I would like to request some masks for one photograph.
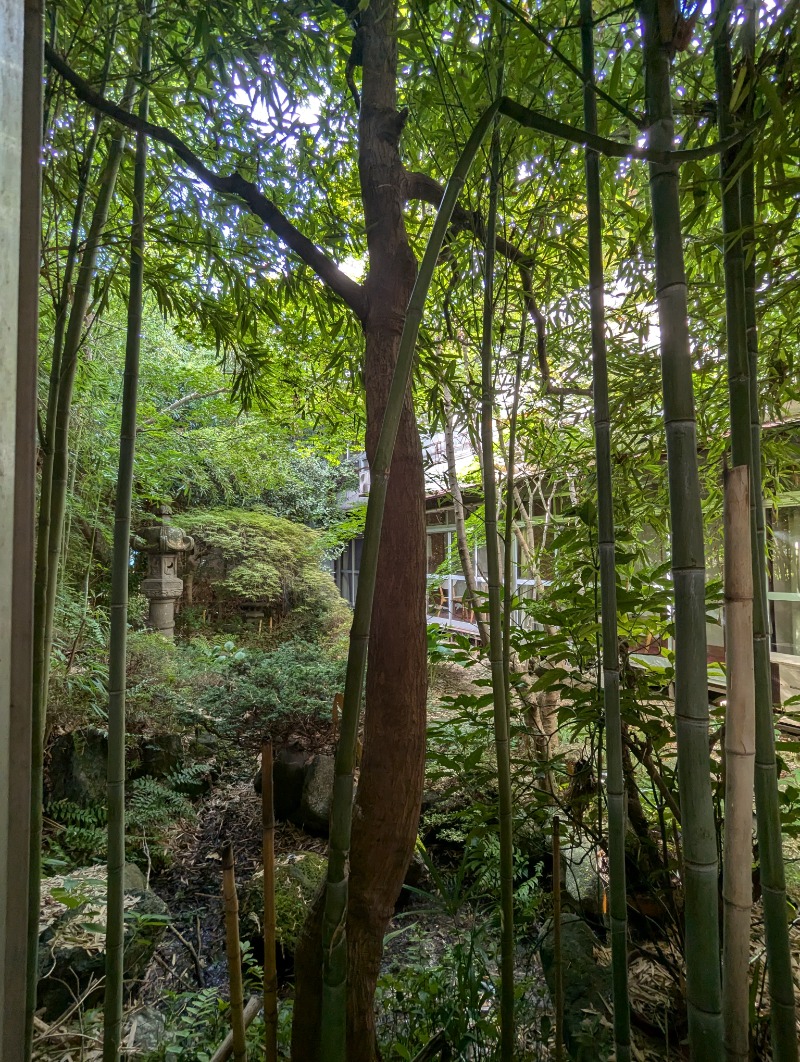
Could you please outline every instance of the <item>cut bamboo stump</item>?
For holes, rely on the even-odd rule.
[[[755,746],[755,695],[753,629],[753,588],[750,529],[750,499],[748,466],[740,465],[726,473],[724,523],[725,631],[727,674],[727,699],[725,725],[725,814],[723,876],[724,925],[723,932],[723,1007],[725,1057],[731,1062],[749,1059],[749,973],[752,889],[751,881]]]
[[[277,1042],[278,1032],[275,904],[275,876],[274,845],[275,825],[273,787],[273,755],[271,738],[267,737],[262,742],[261,776],[262,780],[262,840],[264,923],[263,929],[264,949],[263,984],[265,1035],[265,1062],[277,1062],[278,1054]]]
[[[227,1036],[211,1058],[210,1062],[226,1062],[233,1052],[233,1035],[231,1031]],[[257,996],[253,996],[249,1000],[243,1012],[244,1025],[245,1029],[252,1023],[261,1008],[261,999]]]
[[[231,1042],[233,1055],[235,1062],[246,1062],[247,1055],[246,1048],[243,995],[242,962],[239,935],[238,902],[235,882],[233,848],[231,842],[226,842],[222,850],[223,891],[226,937],[226,952],[229,972],[231,1019]]]

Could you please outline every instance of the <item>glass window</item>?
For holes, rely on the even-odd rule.
[[[787,506],[777,510],[773,522],[773,549],[771,571],[770,601],[774,627],[775,651],[781,654],[800,656],[800,506]]]

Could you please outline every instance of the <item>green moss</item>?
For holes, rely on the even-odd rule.
[[[347,610],[329,573],[321,569],[325,545],[322,535],[305,526],[275,516],[263,510],[217,509],[208,511],[194,510],[181,515],[182,525],[195,539],[194,601],[234,610],[246,603],[258,603],[271,617],[304,616],[317,629],[339,625],[346,618]]]

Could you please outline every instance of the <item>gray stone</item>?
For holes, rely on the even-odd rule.
[[[91,728],[86,730],[76,730],[60,735],[52,744],[48,770],[49,796],[52,801],[68,800],[82,807],[94,804],[106,804],[106,794],[108,754],[107,734],[99,730]]]
[[[181,736],[170,733],[157,733],[144,739],[141,746],[141,767],[142,773],[157,778],[166,778],[182,765],[184,756]]]
[[[568,914],[561,917],[562,980],[564,999],[564,1015],[563,1038],[571,1059],[575,1062],[605,1062],[613,1057],[613,1039],[610,1024],[599,1019],[607,1016],[611,1008],[612,986],[610,969],[597,963],[594,957],[594,948],[600,943],[585,922],[578,915]],[[545,926],[540,952],[544,975],[552,998],[555,992],[554,943],[552,920]]]
[[[137,1053],[145,1054],[152,1053],[158,1050],[165,1038],[166,1026],[166,1020],[160,1012],[152,1007],[146,1007],[132,1015],[125,1022],[122,1040],[126,1047],[131,1048]]]
[[[606,889],[599,875],[596,850],[577,843],[562,847],[563,885],[576,910],[594,918],[602,917],[602,898]]]
[[[307,756],[304,750],[297,744],[292,743],[278,748],[275,752],[273,767],[273,797],[275,818],[280,821],[287,820],[298,814],[300,809],[307,768]],[[261,772],[259,768],[254,777],[254,786],[257,793],[261,794]]]
[[[333,756],[320,754],[313,758],[306,770],[299,811],[295,820],[307,831],[326,836],[329,828],[329,822],[333,791],[335,768],[335,760]]]
[[[96,865],[42,881],[39,944],[39,980],[37,994],[37,1006],[44,1009],[45,1020],[55,1020],[96,981],[98,987],[87,995],[86,1002],[89,1006],[102,995],[102,979],[105,969],[105,935],[107,871],[105,865]],[[126,923],[125,936],[124,971],[126,980],[136,980],[143,975],[163,934],[168,910],[163,901],[148,888],[140,869],[127,863],[124,874]]]

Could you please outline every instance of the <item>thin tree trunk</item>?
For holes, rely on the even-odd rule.
[[[752,143],[747,143],[743,149],[740,183],[740,208],[744,242],[745,310],[749,378],[750,482],[752,508],[753,585],[754,591],[753,624],[756,712],[755,800],[771,1011],[772,1047],[776,1062],[798,1062],[793,975],[786,907],[786,891],[774,740],[766,566],[766,536],[761,471],[761,431],[758,382],[758,337],[756,307],[755,227],[756,215]],[[750,91],[745,98],[743,121],[751,121],[755,90],[755,46],[757,15],[757,0],[745,0],[745,21],[742,32],[742,50],[749,72]]]
[[[749,1059],[749,990],[750,928],[752,900],[752,830],[754,786],[755,728],[755,705],[752,618],[753,595],[748,466],[740,464],[725,476],[725,608],[727,679],[725,750],[725,823],[723,869],[724,927],[723,954],[723,1005],[726,1059]]]
[[[130,272],[125,363],[121,415],[119,462],[116,494],[110,613],[108,743],[108,858],[105,999],[104,1014],[103,1062],[118,1062],[123,1010],[124,909],[125,809],[126,661],[131,514],[136,434],[137,398],[142,319],[145,236],[145,202],[147,159],[147,137],[139,131],[136,142],[130,245]],[[152,6],[143,14],[140,69],[143,82],[138,111],[140,118],[147,121],[149,106],[148,80],[150,75]]]
[[[618,1062],[630,1060],[630,1013],[628,989],[627,914],[625,855],[626,812],[620,698],[620,674],[617,617],[614,516],[611,457],[611,434],[605,322],[602,240],[602,214],[599,157],[597,152],[587,149],[585,155],[587,198],[589,271],[592,350],[595,447],[598,501],[598,545],[600,566],[603,674],[606,748],[610,886],[609,890],[611,933],[615,1047]],[[597,132],[596,96],[594,90],[594,52],[592,0],[581,0],[582,46],[584,85],[584,123],[588,132]]]
[[[489,645],[489,634],[485,618],[479,606],[477,594],[477,583],[466,528],[466,514],[459,482],[455,459],[453,410],[449,390],[446,386],[443,397],[444,401],[445,419],[444,429],[447,464],[448,485],[453,501],[458,553],[466,587],[465,596],[469,601],[474,614],[481,642],[484,647]]]
[[[671,558],[675,598],[675,703],[679,785],[683,829],[687,998],[690,1049],[695,1062],[717,1062],[723,1055],[717,885],[717,848],[709,765],[704,552],[703,523],[698,468],[691,357],[680,214],[678,165],[674,163],[650,163],[650,186],[655,247],[656,289],[659,319],[671,519]],[[640,0],[648,116],[648,148],[669,151],[675,144],[670,83],[671,44],[676,7],[653,0]],[[659,10],[669,19],[669,25],[660,26]]]
[[[484,252],[484,282],[481,363],[482,370],[481,433],[489,618],[489,641],[498,783],[500,856],[501,958],[500,995],[500,1057],[503,1062],[511,1062],[514,1046],[514,907],[513,884],[513,833],[509,727],[506,674],[504,667],[500,561],[497,522],[498,496],[494,457],[494,411],[495,397],[493,351],[494,273],[498,195],[501,161],[499,127],[495,121],[492,137],[489,203]],[[502,65],[497,96],[502,94]]]

